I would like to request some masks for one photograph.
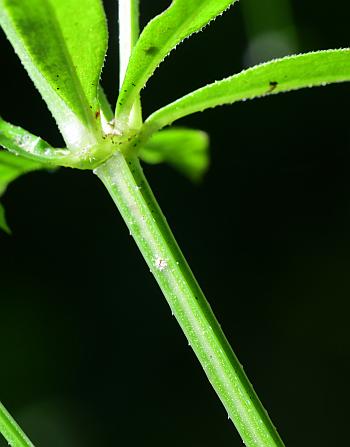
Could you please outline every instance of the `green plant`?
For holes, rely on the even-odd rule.
[[[99,0],[86,0],[82,9],[80,1],[50,0],[23,0],[19,2],[0,0],[0,17],[2,26],[49,107],[67,144],[67,148],[55,149],[41,139],[1,120],[0,125],[0,142],[9,152],[0,152],[1,179],[0,190],[4,190],[7,184],[23,172],[55,166],[64,166],[82,169],[93,169],[106,186],[121,213],[204,369],[246,444],[250,446],[274,446],[283,445],[230,348],[205,299],[182,256],[146,182],[139,164],[138,157],[151,162],[169,161],[196,180],[206,167],[207,138],[202,132],[182,129],[160,130],[177,119],[209,107],[313,85],[350,80],[349,50],[331,50],[286,58],[258,66],[196,91],[155,112],[143,122],[141,116],[139,92],[160,62],[183,39],[199,29],[231,5],[235,1],[194,1],[174,0],[168,10],[149,23],[138,41],[138,3],[134,1],[120,1],[120,78],[124,80],[120,90],[115,118],[98,84],[105,51],[107,36],[103,12]],[[15,446],[31,445],[3,408],[0,427],[5,437]],[[8,231],[2,207],[0,217],[4,229]],[[80,35],[88,36],[82,42]]]

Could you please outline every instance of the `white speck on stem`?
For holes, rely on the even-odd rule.
[[[155,259],[154,264],[155,266],[158,270],[163,271],[168,265],[167,261],[159,256],[158,255]]]

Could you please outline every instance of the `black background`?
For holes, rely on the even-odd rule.
[[[196,187],[167,166],[145,167],[147,176],[177,238],[228,337],[288,447],[347,445],[350,358],[349,313],[350,272],[350,205],[348,104],[350,87],[344,84],[292,93],[215,109],[188,117],[178,123],[206,130],[211,136],[212,166],[202,185]],[[54,173],[30,173],[11,185],[3,198],[13,235],[0,234],[0,397],[38,447],[119,446],[238,446],[242,443],[209,384],[103,186],[91,173],[62,169]],[[161,65],[143,93],[144,115],[198,87],[241,70],[248,41],[239,4],[207,28],[184,43]],[[1,116],[59,146],[63,144],[48,111],[3,35],[1,39]],[[292,5],[301,43],[298,50],[348,47],[348,4],[342,1],[335,7],[328,2],[294,0]],[[113,0],[105,3],[110,20],[111,42],[103,80],[109,98],[115,102],[117,87],[116,8]],[[170,4],[166,0],[141,1],[143,24]]]

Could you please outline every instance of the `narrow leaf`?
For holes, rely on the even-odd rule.
[[[197,182],[201,180],[209,165],[209,140],[208,136],[205,132],[197,130],[182,128],[169,129],[155,133],[140,150],[140,158],[145,161],[151,164],[156,164],[164,162],[171,165],[194,182]]]
[[[33,81],[43,97],[56,120],[67,145],[74,148],[84,145],[94,144],[96,131],[99,125],[97,119],[99,107],[98,96],[99,79],[107,44],[106,22],[102,5],[100,0],[0,0],[0,23]]]
[[[11,233],[10,229],[7,224],[5,216],[5,212],[4,208],[0,202],[0,229],[4,231],[9,234]]]
[[[30,133],[22,128],[6,122],[0,116],[0,145],[7,149],[15,155],[19,155],[29,160],[33,160],[35,164],[43,164],[47,165],[51,164],[58,165],[65,165],[70,163],[64,163],[72,158],[70,151],[66,149],[55,149],[42,139]],[[0,155],[4,156],[2,151]]]
[[[173,0],[169,8],[149,22],[143,31],[137,43],[132,52],[118,100],[117,107],[117,115],[120,120],[126,120],[129,115],[131,108],[140,91],[167,54],[183,40],[193,33],[198,31],[209,22],[235,2],[237,0]]]
[[[153,113],[146,121],[144,129],[145,134],[151,133],[187,115],[220,105],[231,104],[240,100],[250,99],[307,87],[317,86],[350,80],[350,49],[330,50],[303,54],[275,60],[253,67],[233,76],[206,86],[187,95]]]

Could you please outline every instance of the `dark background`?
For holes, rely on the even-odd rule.
[[[188,117],[178,123],[206,130],[211,136],[212,165],[202,185],[195,186],[167,166],[145,167],[147,176],[177,238],[228,337],[288,447],[347,445],[350,356],[349,299],[350,291],[350,163],[348,118],[349,84],[296,92],[215,109]],[[0,397],[38,447],[119,446],[240,446],[241,442],[200,367],[104,188],[91,173],[62,169],[54,173],[30,173],[11,185],[3,198],[13,235],[0,234]],[[249,59],[246,52],[250,39],[242,9],[243,0],[201,33],[186,41],[161,65],[143,93],[145,115],[191,90],[242,69]],[[63,145],[52,119],[3,35],[1,35],[1,116],[40,135],[56,146]],[[298,51],[348,47],[348,4],[343,0],[334,7],[328,2],[294,0],[292,7],[299,38]],[[112,41],[102,80],[112,102],[117,94],[116,2],[107,1]],[[164,0],[141,0],[143,25],[170,3]],[[274,12],[266,9],[266,18]]]

